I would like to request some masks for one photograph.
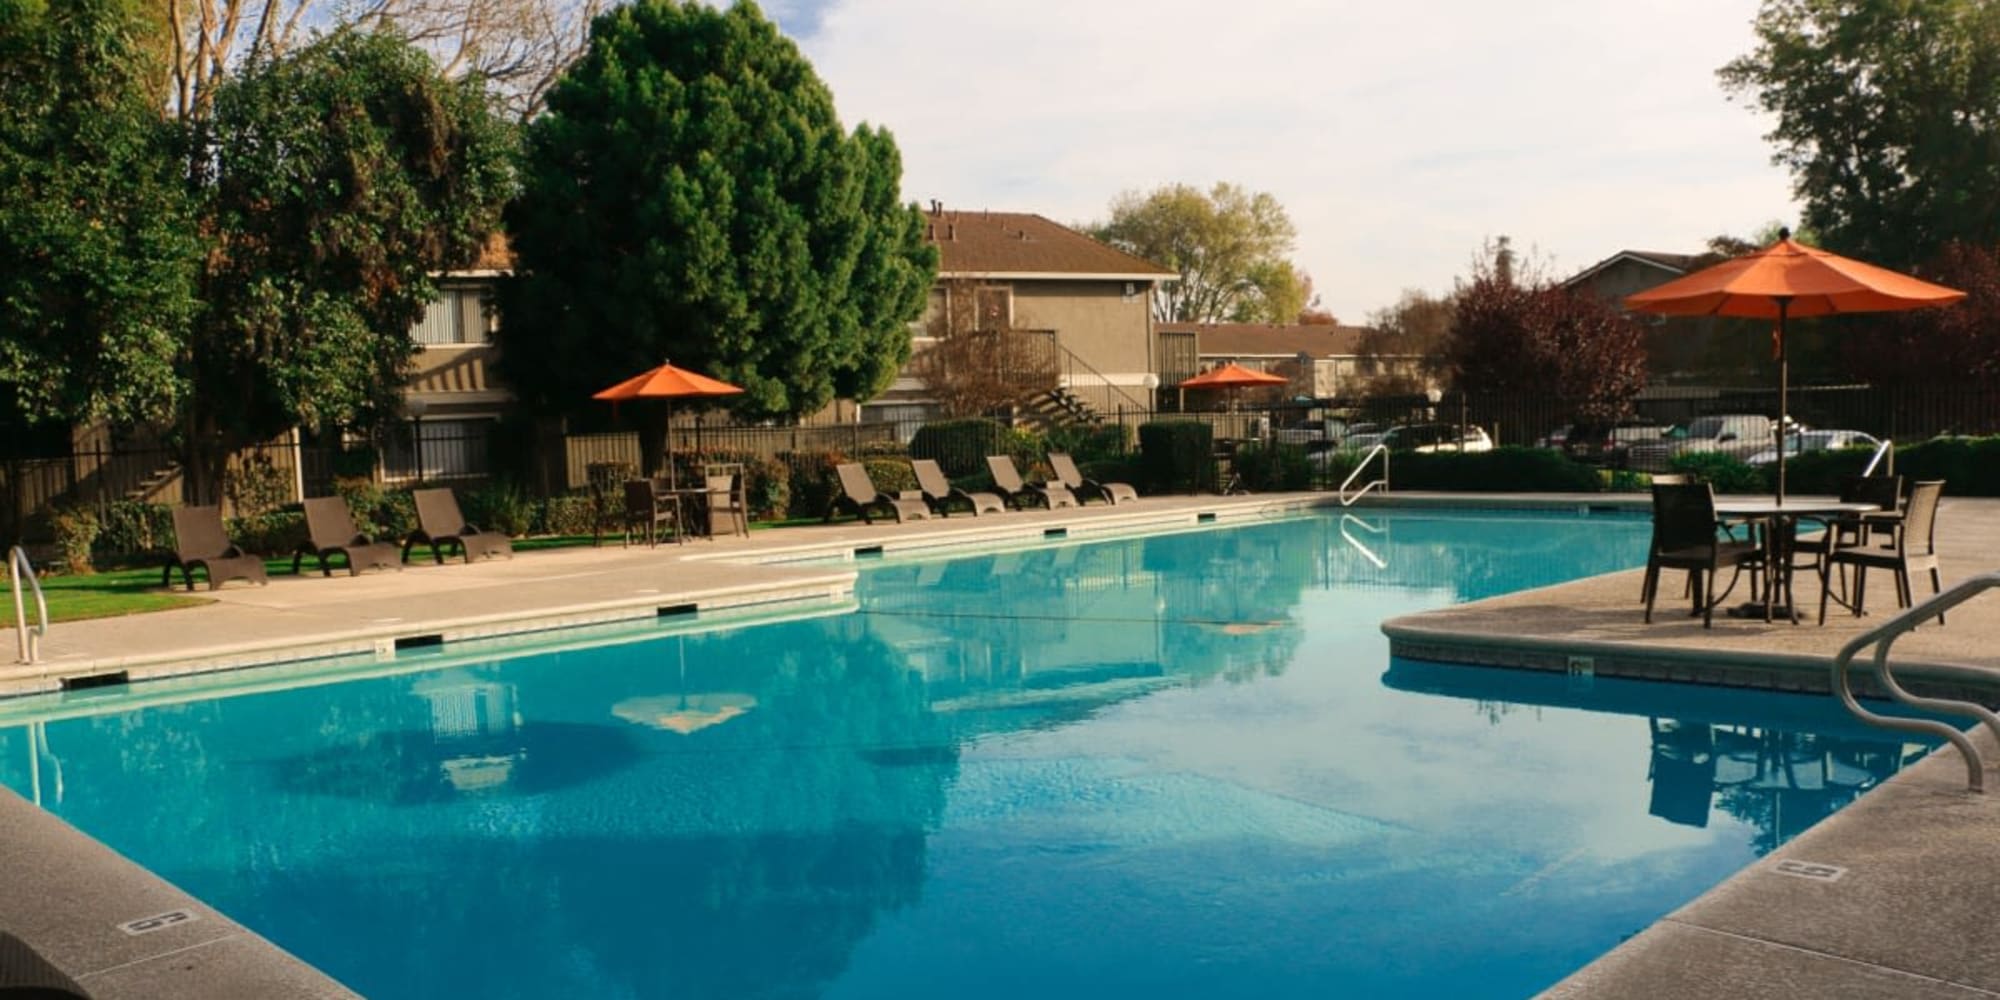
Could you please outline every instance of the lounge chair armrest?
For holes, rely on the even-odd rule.
[[[897,499],[904,500],[923,500],[925,495],[922,490],[912,490],[906,489],[897,492]]]

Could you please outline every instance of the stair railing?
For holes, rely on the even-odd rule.
[[[8,557],[15,618],[19,643],[19,663],[34,664],[39,661],[40,642],[47,634],[48,618],[45,598],[31,563],[24,549],[18,545],[11,548]],[[38,613],[37,623],[31,631],[26,618],[22,585],[24,575],[33,592]]]
[[[1103,385],[1122,399],[1133,409],[1143,411],[1152,408],[1126,392],[1123,387],[1114,384],[1100,371],[1062,344],[1056,343],[1056,348],[1064,357],[1064,369],[1059,388],[1072,389],[1076,386],[1077,368],[1082,369],[1097,380],[1097,384]]]

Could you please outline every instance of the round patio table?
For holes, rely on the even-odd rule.
[[[1763,535],[1765,560],[1767,571],[1762,599],[1729,609],[1727,615],[1740,618],[1761,617],[1768,623],[1781,614],[1797,625],[1798,619],[1792,593],[1792,572],[1791,559],[1798,523],[1801,519],[1823,521],[1880,511],[1881,507],[1876,504],[1825,499],[1791,497],[1782,502],[1769,498],[1747,499],[1717,499],[1714,510],[1720,519],[1767,525]],[[1786,603],[1779,605],[1775,602],[1781,592]]]

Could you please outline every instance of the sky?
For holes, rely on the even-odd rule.
[[[1625,249],[1696,253],[1715,234],[1750,235],[1770,222],[1797,219],[1788,174],[1770,163],[1769,120],[1721,90],[1713,71],[1752,48],[1756,0],[1542,0],[1497,4],[1476,0],[1007,0],[767,0],[762,6],[801,47],[832,91],[844,123],[887,126],[904,156],[904,199],[956,208],[1033,212],[1069,225],[1103,220],[1120,192],[1226,181],[1276,196],[1299,232],[1292,260],[1311,276],[1324,305],[1344,323],[1362,323],[1408,289],[1445,293],[1488,239],[1505,234],[1558,279]]]

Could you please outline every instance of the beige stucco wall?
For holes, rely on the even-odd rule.
[[[1018,329],[1054,329],[1059,345],[1074,353],[1081,361],[1124,388],[1135,397],[1143,399],[1150,390],[1139,382],[1154,372],[1148,284],[1134,281],[1135,294],[1126,295],[1123,281],[1014,281],[1012,326]]]

